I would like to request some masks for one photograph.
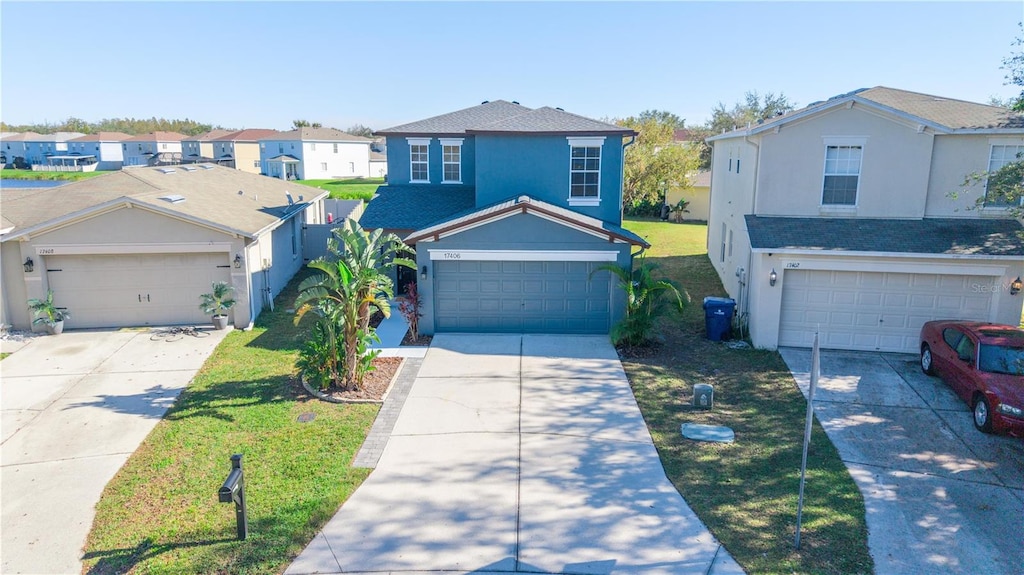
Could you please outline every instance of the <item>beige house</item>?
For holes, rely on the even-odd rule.
[[[212,150],[213,156],[219,164],[234,168],[243,171],[255,174],[261,174],[260,153],[259,139],[273,136],[279,132],[269,129],[245,129],[223,135],[215,139],[212,143]]]
[[[25,302],[53,291],[56,304],[71,311],[66,329],[210,323],[210,318],[199,310],[199,295],[210,291],[213,281],[226,281],[235,287],[237,304],[231,311],[231,323],[238,328],[248,327],[304,263],[303,225],[323,222],[323,201],[328,193],[211,164],[132,168],[50,189],[5,190],[0,199],[0,272],[2,295],[0,322],[27,330],[33,322]]]
[[[139,166],[163,164],[177,164],[182,162],[182,143],[188,136],[175,132],[158,131],[147,134],[138,135],[122,141],[123,161],[125,166]]]
[[[232,133],[230,130],[219,129],[215,129],[205,133],[185,138],[181,141],[181,145],[182,161],[190,163],[207,162],[215,158],[213,140]]]
[[[966,194],[960,188],[966,174],[998,168],[1024,150],[1024,117],[1001,108],[877,86],[838,96],[755,126],[708,138],[713,148],[708,254],[730,296],[736,299],[740,325],[746,325],[756,347],[810,346],[817,330],[825,348],[918,353],[919,331],[925,321],[943,318],[975,319],[1016,325],[1020,322],[1024,293],[1012,293],[1011,284],[1024,273],[1024,246],[1021,223],[1009,218],[1008,208],[992,196],[981,209],[971,209],[984,186],[976,186]]]
[[[677,218],[683,221],[708,221],[710,209],[710,193],[711,171],[699,171],[688,178],[690,185],[684,189],[671,189],[666,194],[666,204],[673,208],[677,205],[680,200],[686,200],[688,204],[684,213],[673,212],[673,218]]]

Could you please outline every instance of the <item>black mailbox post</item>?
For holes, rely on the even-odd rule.
[[[238,540],[245,540],[248,532],[248,527],[245,491],[245,481],[242,466],[242,454],[231,455],[232,469],[218,493],[220,503],[235,503],[237,534]]]

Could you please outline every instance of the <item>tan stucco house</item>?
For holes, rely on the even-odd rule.
[[[184,138],[181,142],[181,147],[182,161],[189,163],[207,162],[215,159],[213,140],[231,133],[231,130],[219,129],[213,129],[213,130],[200,134]]]
[[[1024,246],[1020,225],[994,197],[979,209],[971,209],[984,188],[981,184],[965,194],[960,187],[968,173],[995,169],[1024,150],[1024,116],[1002,108],[877,86],[844,94],[747,128],[708,138],[713,147],[708,253],[728,293],[737,300],[738,316],[756,347],[809,346],[818,330],[823,348],[917,353],[920,326],[927,320],[946,318],[976,319],[1016,325],[1020,322],[1024,293],[1012,293],[1011,284],[1024,273]]]
[[[235,287],[237,304],[231,311],[230,323],[239,328],[249,327],[264,308],[303,265],[303,226],[323,222],[323,201],[328,192],[210,164],[131,168],[49,189],[5,189],[0,199],[0,251],[1,323],[28,330],[32,320],[25,301],[53,291],[56,304],[72,311],[66,329],[160,325],[207,324],[211,320],[198,308],[200,294],[208,292],[213,281],[228,281]]]
[[[677,188],[668,190],[666,194],[666,204],[674,209],[680,200],[687,200],[686,212],[679,213],[673,212],[673,217],[685,221],[708,221],[710,209],[710,194],[711,174],[710,170],[701,170],[687,177],[689,186],[681,189]]]
[[[225,134],[215,139],[212,143],[212,151],[217,163],[243,171],[255,174],[261,174],[260,153],[259,139],[270,137],[278,133],[276,130],[251,128]]]

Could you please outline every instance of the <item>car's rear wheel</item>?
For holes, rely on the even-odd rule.
[[[933,360],[932,353],[928,344],[922,345],[920,361],[922,371],[927,375],[934,375]]]
[[[977,394],[974,399],[973,412],[974,425],[980,431],[987,433],[992,433],[991,408],[986,398],[981,394]]]

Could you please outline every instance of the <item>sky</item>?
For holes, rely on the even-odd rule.
[[[114,117],[189,119],[224,127],[289,129],[296,118],[344,129],[356,124],[382,129],[498,99],[515,100],[529,107],[553,106],[596,119],[624,118],[651,109],[673,112],[691,125],[704,123],[718,102],[730,107],[748,91],[783,93],[798,107],[857,89],[880,85],[979,102],[1020,94],[1020,87],[1007,86],[1001,61],[1014,52],[1024,14],[1024,2],[632,2],[566,3],[429,2],[18,2],[0,1],[0,119],[9,124],[57,122],[72,116],[91,122]]]

